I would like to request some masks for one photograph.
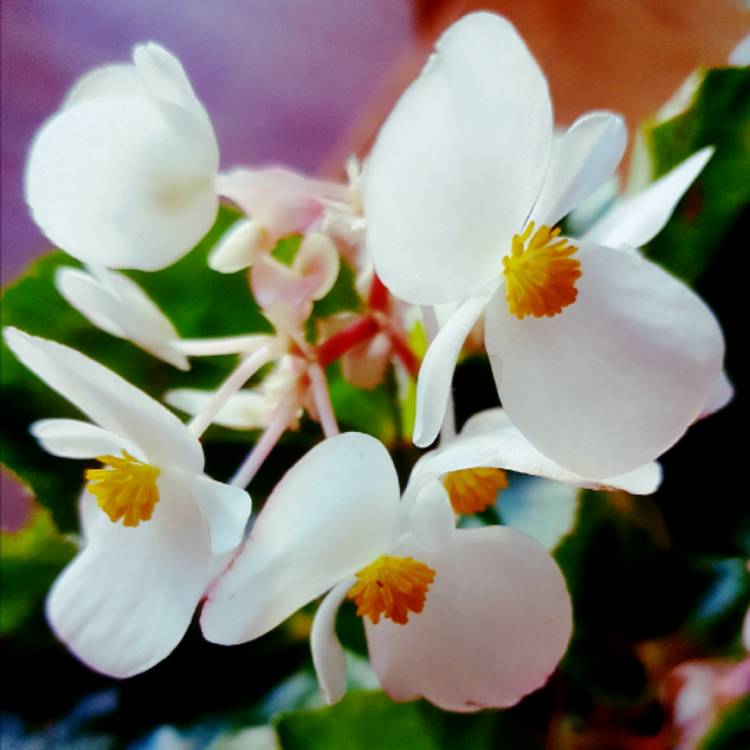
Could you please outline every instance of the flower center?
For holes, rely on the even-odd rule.
[[[560,227],[552,228],[541,226],[534,232],[534,222],[530,222],[521,235],[514,235],[510,254],[503,258],[503,272],[506,282],[506,296],[510,312],[520,320],[528,314],[536,317],[553,316],[561,312],[564,307],[573,303],[578,295],[574,283],[581,276],[580,261],[571,257],[577,251],[577,247],[570,245],[566,239],[557,239],[560,232]]]
[[[399,624],[407,624],[409,612],[419,613],[423,609],[428,588],[435,578],[435,571],[424,564],[409,557],[383,556],[356,573],[357,582],[346,595],[356,603],[358,616],[369,616],[373,623],[378,624],[381,614]]]
[[[155,466],[142,462],[123,450],[122,457],[104,455],[96,458],[108,468],[86,470],[85,476],[88,481],[88,491],[95,496],[99,505],[113,522],[122,521],[124,526],[135,527],[142,521],[148,521],[152,516],[155,506],[159,499],[159,493],[156,480],[160,472]]]
[[[507,475],[503,470],[494,468],[473,468],[450,472],[443,477],[442,482],[449,495],[451,503],[455,512],[461,514],[471,514],[481,512],[494,503],[499,490],[505,489],[508,485]]]

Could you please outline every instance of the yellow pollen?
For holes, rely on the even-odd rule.
[[[498,492],[508,486],[507,474],[502,470],[494,468],[474,468],[450,472],[443,477],[442,482],[448,493],[455,512],[461,514],[471,514],[480,512],[484,510],[495,502]]]
[[[506,296],[510,312],[520,320],[529,314],[535,317],[553,316],[561,312],[564,307],[573,303],[578,295],[574,283],[581,276],[580,261],[571,257],[577,251],[577,247],[570,245],[566,239],[557,239],[560,233],[560,227],[552,229],[542,225],[534,232],[534,222],[530,222],[523,233],[514,235],[510,254],[503,258],[503,272],[506,282]]]
[[[428,588],[435,578],[435,571],[426,565],[409,557],[383,556],[356,573],[357,582],[346,595],[356,603],[358,616],[368,616],[376,625],[380,620],[381,614],[399,624],[407,624],[409,612],[419,613],[423,609]]]
[[[104,455],[96,458],[108,468],[86,470],[85,476],[88,481],[88,491],[95,496],[99,505],[113,523],[122,520],[125,527],[135,527],[142,521],[148,521],[152,516],[155,506],[159,499],[159,493],[156,480],[160,472],[158,468],[137,459],[123,449],[122,456]]]

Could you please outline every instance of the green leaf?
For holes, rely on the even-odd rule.
[[[41,508],[37,508],[24,528],[13,532],[1,532],[1,549],[3,602],[0,611],[0,634],[7,635],[14,633],[26,624],[31,616],[40,609],[49,588],[64,566],[71,560],[75,553],[75,546],[58,532],[48,512]]]
[[[691,107],[663,123],[645,125],[644,134],[653,165],[654,178],[661,176],[703,147],[712,145],[717,149],[706,167],[681,202],[667,226],[645,249],[645,254],[691,284],[705,271],[724,240],[750,204],[750,68],[722,68],[707,71],[694,95]]]
[[[747,750],[750,746],[750,695],[746,695],[725,709],[720,715],[712,728],[703,739],[699,746],[699,750]]]
[[[68,345],[95,359],[156,398],[160,398],[166,390],[179,387],[214,388],[228,373],[236,362],[234,357],[195,358],[190,373],[181,372],[149,355],[128,342],[111,336],[95,328],[60,296],[53,283],[58,267],[80,265],[64,253],[55,251],[37,260],[21,278],[5,290],[2,300],[3,324]],[[59,528],[64,531],[76,530],[77,526],[76,497],[82,485],[83,465],[79,462],[56,458],[44,452],[28,432],[28,426],[35,420],[52,417],[80,418],[80,414],[21,365],[3,343],[0,353],[0,387],[4,404],[4,417],[0,433],[0,449],[3,461],[34,494],[39,502],[50,509]],[[238,216],[233,211],[222,209],[213,228],[202,242],[182,260],[165,270],[153,273],[134,272],[129,275],[147,291],[185,337],[207,337],[272,330],[253,299],[244,273],[225,275],[209,271],[206,257],[213,246]]]

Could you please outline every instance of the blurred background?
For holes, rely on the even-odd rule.
[[[437,35],[462,14],[481,8],[499,11],[514,22],[549,78],[558,125],[567,125],[586,109],[601,108],[623,112],[631,131],[661,108],[697,66],[724,66],[731,51],[750,30],[748,7],[732,0],[513,0],[490,2],[443,0],[181,0],[177,2],[66,0],[4,0],[0,7],[2,39],[2,177],[0,229],[3,284],[11,283],[48,245],[29,218],[23,199],[23,168],[33,134],[79,76],[94,66],[127,59],[133,44],[153,38],[179,56],[212,119],[221,149],[222,166],[283,164],[308,173],[340,175],[348,153],[365,154],[379,126],[404,87],[420,69]],[[642,700],[646,672],[661,659],[671,664],[694,655],[690,647],[668,657],[655,644],[687,617],[688,602],[703,596],[730,596],[731,580],[743,580],[735,562],[749,553],[738,540],[748,521],[746,490],[737,477],[747,460],[741,384],[747,382],[741,280],[747,278],[747,211],[732,227],[697,288],[715,310],[727,333],[729,375],[741,391],[731,408],[696,427],[664,460],[666,480],[653,508],[624,506],[619,510],[662,540],[646,556],[613,558],[644,540],[609,527],[611,579],[595,579],[585,594],[612,610],[595,621],[609,636],[586,654],[611,669],[611,691],[598,720],[609,721],[618,704],[642,736],[658,731],[661,714],[653,694]],[[215,716],[230,710],[257,721],[271,715],[273,704],[249,711],[265,686],[289,674],[307,659],[305,638],[288,641],[288,633],[269,637],[257,648],[228,651],[203,643],[194,631],[167,662],[111,692],[114,682],[86,670],[51,640],[39,610],[27,628],[0,640],[0,653],[7,667],[1,710],[21,727],[14,737],[80,719],[75,716],[105,716],[104,731],[129,741],[164,723],[189,723],[199,710]],[[2,486],[2,523],[6,530],[22,526],[28,506],[5,474]],[[486,368],[469,363],[459,371],[458,392],[487,376]],[[544,694],[521,706],[521,720],[548,708],[555,696]],[[55,747],[73,742],[63,733],[42,735]],[[725,629],[738,622],[736,601],[728,616],[718,624]],[[226,678],[240,672],[248,684],[239,691]],[[584,716],[591,696],[572,691]],[[604,749],[627,745],[614,744],[558,745]],[[457,404],[463,415],[485,404]],[[582,682],[597,680],[582,667]],[[707,568],[695,575],[696,558]],[[667,746],[638,744],[640,750]]]

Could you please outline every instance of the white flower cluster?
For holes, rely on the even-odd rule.
[[[576,485],[652,493],[662,478],[656,460],[697,418],[726,404],[732,391],[722,371],[724,340],[714,315],[692,291],[637,251],[658,233],[713,151],[707,147],[635,196],[621,201],[581,237],[563,237],[558,223],[612,176],[627,146],[624,122],[612,112],[589,112],[557,136],[545,77],[513,27],[499,16],[479,12],[465,17],[444,33],[431,59],[388,116],[362,172],[352,161],[348,185],[314,180],[277,167],[219,172],[219,149],[208,117],[178,60],[154,43],[136,47],[132,63],[97,68],[80,81],[34,139],[27,170],[27,199],[35,220],[52,241],[87,267],[61,269],[56,281],[62,295],[95,325],[184,370],[191,357],[238,353],[239,365],[215,392],[185,389],[165,394],[166,403],[194,416],[189,424],[106,368],[65,346],[6,328],[5,339],[20,361],[91,420],[49,419],[31,426],[45,450],[62,457],[99,460],[103,468],[89,469],[81,506],[83,547],[49,594],[48,617],[57,634],[87,665],[111,675],[127,677],[154,666],[178,644],[200,602],[202,634],[215,643],[236,644],[257,638],[324,593],[311,630],[313,658],[325,696],[335,702],[346,689],[345,659],[334,630],[338,607],[349,597],[364,620],[372,665],[385,690],[398,701],[422,696],[449,711],[508,706],[543,684],[564,654],[571,632],[571,607],[564,579],[547,548],[512,526],[456,527],[457,516],[485,509],[506,484],[503,468]],[[219,273],[247,270],[250,289],[276,333],[186,340],[134,282],[116,269],[161,270],[194,248],[214,222],[221,196],[245,214],[213,249],[208,265]],[[419,459],[403,494],[387,448],[368,434],[339,434],[324,368],[338,359],[351,382],[370,389],[392,364],[404,379],[418,376],[414,443],[427,448],[441,434],[440,446]],[[486,348],[503,408],[475,415],[456,436],[450,390],[455,363],[482,318]],[[279,438],[306,413],[322,425],[325,436],[276,486],[246,535],[251,503],[245,489]],[[264,431],[227,484],[206,477],[200,435],[211,424]],[[342,262],[356,267],[363,312],[324,320],[315,346],[304,335],[314,304],[332,289]],[[421,366],[407,335],[419,315],[431,341]],[[279,239],[303,236],[291,265],[271,254]],[[269,362],[274,366],[255,389],[242,386]]]

